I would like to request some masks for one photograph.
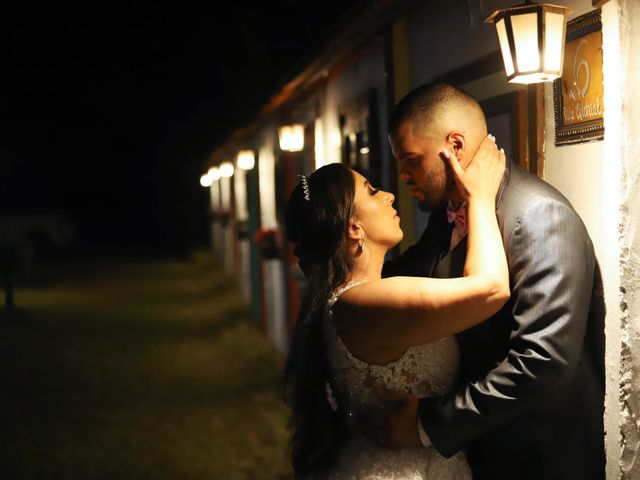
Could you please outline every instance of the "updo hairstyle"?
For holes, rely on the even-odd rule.
[[[292,409],[292,426],[291,455],[296,478],[301,478],[310,472],[327,468],[335,461],[340,443],[347,437],[348,431],[341,411],[333,411],[326,398],[326,383],[333,384],[326,358],[322,322],[326,318],[329,298],[336,289],[347,281],[353,262],[348,235],[350,221],[356,213],[354,204],[355,182],[352,171],[344,164],[334,163],[322,167],[298,184],[291,193],[287,203],[285,217],[287,237],[294,245],[294,253],[299,259],[299,265],[308,281],[283,374],[286,401]]]

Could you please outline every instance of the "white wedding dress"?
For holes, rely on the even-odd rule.
[[[329,318],[325,318],[324,329],[327,356],[332,372],[336,396],[343,401],[340,408],[348,418],[371,406],[380,404],[375,389],[382,387],[391,390],[408,392],[419,397],[442,394],[451,387],[456,377],[459,363],[459,348],[455,338],[451,337],[430,343],[409,348],[400,358],[383,366],[365,363],[352,355],[339,337],[334,327],[330,311]],[[460,453],[448,459],[441,456],[433,447],[396,450],[381,449],[366,439],[354,429],[353,435],[341,450],[338,463],[329,471],[315,473],[307,478],[318,480],[471,480],[471,474],[464,454]],[[330,300],[330,310],[340,295],[358,283],[352,283],[338,290]]]

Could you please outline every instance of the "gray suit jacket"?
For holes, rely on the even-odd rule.
[[[497,199],[497,214],[510,271],[511,299],[496,315],[483,323],[457,336],[462,352],[460,379],[457,386],[444,396],[420,400],[419,416],[436,449],[446,457],[465,449],[476,479],[545,479],[604,479],[604,306],[601,278],[591,241],[583,223],[567,199],[551,186],[511,163],[507,168]],[[384,276],[409,275],[448,278],[462,275],[466,252],[466,239],[449,253],[448,246],[451,230],[443,207],[432,214],[429,225],[418,242],[401,256],[385,265]]]

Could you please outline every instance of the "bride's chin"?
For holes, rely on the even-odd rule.
[[[385,253],[391,250],[400,244],[404,236],[404,234],[402,230],[400,230],[398,235],[394,238],[384,242],[385,247],[386,249]]]
[[[395,242],[389,247],[387,251],[388,251],[394,248],[399,245],[402,240],[404,235],[402,233],[399,238],[397,238]]]

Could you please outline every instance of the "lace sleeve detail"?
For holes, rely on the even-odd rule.
[[[359,433],[353,421],[363,411],[379,403],[377,388],[382,387],[392,390],[407,392],[420,397],[443,393],[452,385],[457,375],[459,352],[456,340],[451,337],[427,344],[409,348],[401,357],[385,365],[369,364],[355,357],[341,340],[333,323],[332,308],[341,294],[358,284],[354,283],[338,289],[328,303],[328,314],[324,321],[325,351],[331,371],[330,388],[338,401],[332,402],[332,395],[328,393],[327,399],[337,411],[342,413],[352,429],[352,436],[341,448],[340,459],[333,468],[309,479],[338,480],[368,479],[373,480],[434,480],[438,479],[471,480],[471,474],[463,454],[459,454],[449,459],[442,458],[433,448],[422,448],[391,450],[379,449]]]
[[[346,291],[360,283],[352,283],[338,289],[329,301],[329,314],[324,327],[328,359],[333,375],[332,383],[336,389],[336,396],[346,401],[350,409],[356,409],[360,406],[375,404],[377,400],[376,390],[381,387],[391,390],[407,392],[422,397],[443,393],[451,386],[457,375],[459,352],[456,340],[451,337],[427,344],[409,348],[400,358],[384,365],[376,365],[367,363],[354,356],[342,341],[333,325],[332,308],[339,297]]]

